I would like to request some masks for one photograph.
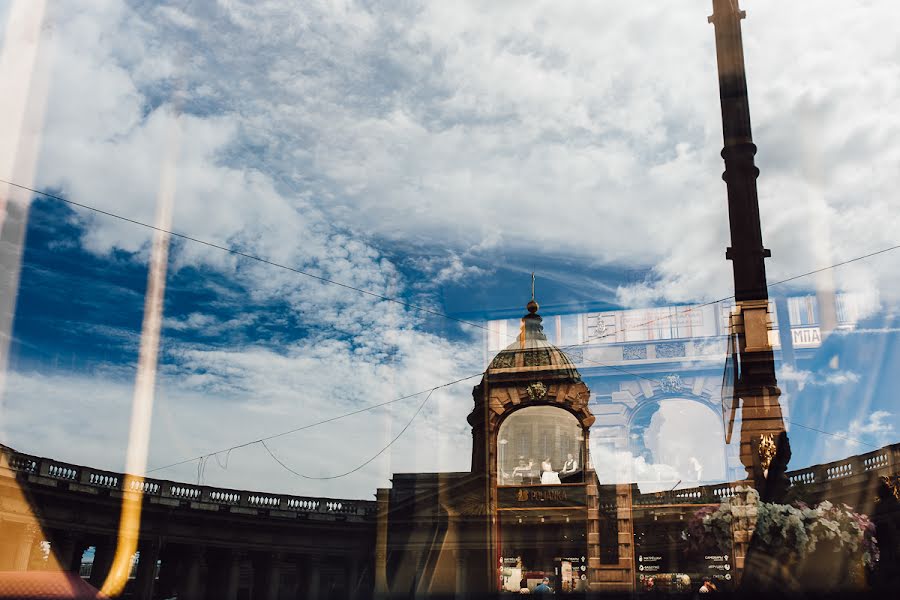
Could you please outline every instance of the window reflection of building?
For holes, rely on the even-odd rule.
[[[565,409],[549,406],[534,406],[521,409],[511,414],[502,424],[499,431],[498,471],[501,485],[517,485],[571,483],[582,481],[583,447],[583,433],[578,419]]]
[[[587,576],[587,563],[585,555],[586,534],[585,529],[586,512],[581,507],[564,510],[533,511],[529,510],[504,512],[500,517],[501,536],[501,571],[500,588],[507,592],[518,592],[523,585],[532,591],[547,576],[551,588],[557,594],[585,591]]]

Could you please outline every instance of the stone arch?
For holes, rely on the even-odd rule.
[[[609,478],[626,479],[634,475],[634,470],[641,468],[640,456],[649,466],[660,467],[653,464],[653,457],[649,455],[642,439],[637,443],[633,436],[642,432],[635,432],[636,425],[642,417],[648,420],[645,426],[649,425],[648,410],[653,414],[668,402],[684,402],[695,403],[705,409],[702,414],[708,416],[706,431],[715,423],[716,431],[724,431],[721,420],[721,376],[704,373],[686,373],[682,372],[646,377],[635,377],[621,380],[618,385],[619,389],[610,394],[611,403],[591,404],[591,408],[598,419],[591,434],[594,467],[602,481],[609,482]],[[725,444],[722,435],[722,460],[724,473],[716,472],[715,480],[721,477],[727,478],[737,459]],[[630,456],[635,463],[628,468],[621,464],[613,466],[598,464],[598,460],[602,461],[616,458],[620,461]],[[708,462],[718,470],[719,461],[713,460]]]

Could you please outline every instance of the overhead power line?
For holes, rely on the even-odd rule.
[[[853,438],[844,435],[831,432],[815,428],[793,421],[785,419],[785,421],[795,426],[815,432],[851,442],[868,446],[875,449],[879,449],[879,446]]]
[[[201,476],[205,461],[222,453],[260,443],[275,461],[290,472],[307,479],[334,479],[348,475],[368,465],[390,447],[409,427],[424,407],[435,390],[477,377],[484,373],[479,373],[419,392],[370,406],[290,430],[149,470],[148,473],[198,461],[198,480]],[[275,456],[264,442],[270,440],[368,411],[426,393],[429,393],[407,424],[395,438],[377,454],[351,471],[338,475],[326,477],[311,477],[292,470]],[[165,229],[140,221],[7,180],[0,179],[2,183],[74,206],[175,237],[199,244],[326,283],[429,314],[488,331],[495,331],[479,323],[455,317],[446,313],[324,277],[232,248],[188,235]],[[900,244],[889,247],[767,284],[769,288],[895,250],[900,249]],[[659,321],[686,314],[701,308],[733,299],[734,294],[719,299],[692,306],[682,311],[665,315],[619,330],[620,333],[642,328]],[[793,425],[823,434],[872,447],[877,446],[841,435],[810,427],[790,421]],[[585,358],[589,362],[614,369],[623,373],[655,383],[659,381],[610,364]],[[560,348],[574,348],[592,343],[603,337]],[[508,335],[511,339],[517,336]]]
[[[424,407],[431,397],[433,393],[437,388],[432,388],[410,419],[397,435],[385,446],[373,456],[351,470],[336,475],[326,476],[310,476],[299,472],[291,468],[278,458],[263,440],[262,445],[271,457],[286,470],[304,479],[317,480],[331,480],[341,478],[356,472],[363,468],[375,460],[393,445],[408,429]]]
[[[2,183],[71,205],[126,222],[160,232],[264,264],[289,271],[300,275],[389,302],[486,331],[499,333],[482,324],[452,316],[447,313],[337,281],[232,248],[173,231],[160,228],[150,224],[40,190],[6,180],[0,179]],[[899,249],[900,244],[889,247],[767,284],[769,288],[796,280],[801,278]],[[662,316],[619,330],[619,333],[639,329],[659,321],[686,314],[701,308],[733,299],[734,294],[719,299],[692,306],[682,311]],[[584,345],[615,334],[614,333],[567,347]],[[506,334],[510,339],[517,336]]]
[[[620,333],[637,330],[652,324],[663,320],[670,319],[675,316],[681,316],[705,307],[734,299],[736,295],[732,294],[718,299],[689,307],[682,311],[675,312],[642,322],[627,328],[622,329],[589,341],[566,347],[573,347],[590,343],[596,340]],[[809,271],[767,284],[767,289],[812,275],[836,268],[895,250],[900,249],[900,245],[895,245],[839,262],[834,264]]]
[[[156,226],[46,192],[5,180],[0,179],[0,183],[4,183],[45,197],[88,210],[126,222],[229,253],[244,258],[289,271],[318,281],[350,290],[385,301],[397,304],[411,309],[447,319],[484,330],[490,331],[490,329],[481,324],[456,317],[440,311],[368,290],[328,278],[324,277],[232,248]]]
[[[407,431],[429,400],[434,391],[481,376],[485,373],[481,372],[424,390],[346,413],[310,424],[226,448],[148,470],[147,473],[158,471],[198,461],[198,485],[207,461],[213,457],[222,468],[218,455],[226,453],[225,469],[231,451],[257,444],[261,444],[271,458],[284,469],[301,478],[313,480],[331,480],[341,478],[357,472],[378,458],[389,448]],[[326,476],[310,476],[297,471],[279,459],[265,442],[274,439],[335,421],[427,393],[426,397],[400,432],[384,447],[377,453],[353,469],[336,475]],[[878,449],[876,445],[843,435],[815,428],[793,421],[785,419],[789,424],[822,434]],[[659,380],[632,372],[618,367],[597,361],[589,360],[589,362],[603,366],[608,366],[625,374],[659,384]]]
[[[829,270],[868,258],[895,250],[900,249],[900,244],[889,247],[856,257],[824,267],[777,281],[768,285],[769,288],[789,282],[797,279]],[[734,298],[733,294],[730,298]]]
[[[194,462],[200,460],[204,460],[217,455],[253,445],[332,422],[411,398],[443,388],[480,376],[484,373],[478,373],[411,394],[376,404],[316,422],[264,437],[186,459],[173,463],[147,470],[146,472],[150,473]]]

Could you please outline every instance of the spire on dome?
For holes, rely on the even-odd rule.
[[[549,342],[542,326],[542,318],[538,313],[539,306],[534,296],[535,276],[532,272],[532,296],[527,305],[527,313],[521,318],[521,328],[515,341],[495,356],[488,369],[488,373],[506,381],[518,377],[523,377],[533,382],[535,377],[540,377],[542,381],[561,380],[580,382],[580,375],[569,357],[561,350]]]
[[[533,315],[537,316],[536,313],[539,308],[539,304],[535,301],[535,274],[532,270],[531,277],[531,298],[526,307],[528,311],[529,315],[527,316]]]

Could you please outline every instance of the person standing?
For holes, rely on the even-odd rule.
[[[549,578],[544,577],[541,583],[535,587],[532,593],[540,595],[545,594],[553,594],[553,590],[549,585]]]
[[[553,471],[552,465],[550,457],[547,457],[541,464],[542,469],[541,478],[541,483],[545,485],[550,484],[559,484],[561,483],[558,472]]]
[[[698,592],[701,594],[713,593],[717,592],[717,588],[710,578],[704,578],[703,585],[699,588]]]

